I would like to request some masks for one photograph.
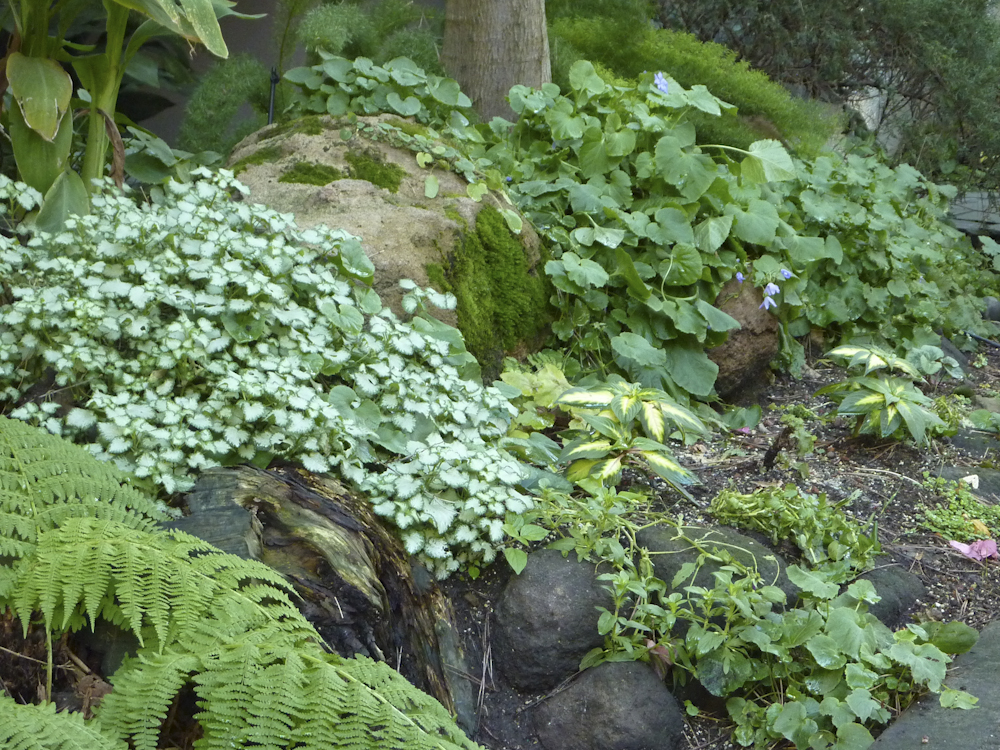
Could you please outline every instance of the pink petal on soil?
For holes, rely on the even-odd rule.
[[[970,545],[972,551],[978,555],[979,559],[994,558],[998,557],[997,543],[994,539],[976,540]]]
[[[998,552],[996,540],[989,539],[987,540],[978,540],[970,545],[953,540],[949,541],[949,545],[968,558],[979,561],[990,557],[994,558],[998,557]]]

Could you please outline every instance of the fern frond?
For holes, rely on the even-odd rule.
[[[223,642],[230,633],[238,633],[262,621],[286,622],[297,637],[315,637],[315,633],[291,602],[292,589],[280,575],[264,564],[221,553],[203,541],[179,531],[154,533],[129,528],[117,522],[85,518],[70,518],[58,528],[39,535],[35,554],[18,562],[14,568],[16,593],[10,601],[26,630],[35,610],[41,610],[47,628],[65,628],[79,605],[94,623],[99,615],[124,623],[144,646],[149,626],[154,630],[159,651],[185,633],[195,633],[207,619],[215,623],[214,642]],[[245,592],[240,589],[242,582],[249,582]],[[108,592],[114,592],[114,601],[107,599]]]
[[[158,521],[167,518],[159,506],[128,484],[127,476],[110,464],[98,461],[85,450],[62,439],[16,420],[0,417],[0,555],[18,558],[30,554],[39,533],[54,528],[63,520],[72,517],[88,517],[115,521],[132,528],[152,530]]]
[[[168,649],[160,654],[144,649],[136,657],[127,659],[111,678],[114,690],[103,699],[97,712],[106,734],[120,740],[129,739],[136,750],[155,750],[162,724],[178,692],[188,682],[190,674],[199,667],[199,659],[189,653]]]
[[[7,750],[128,750],[124,742],[103,735],[97,722],[85,722],[80,714],[66,713],[56,713],[55,705],[51,703],[38,706],[32,705],[22,705],[5,696],[0,696],[0,746]]]

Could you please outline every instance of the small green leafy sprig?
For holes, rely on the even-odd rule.
[[[783,486],[759,489],[748,495],[731,490],[720,492],[712,501],[710,508],[713,515],[722,523],[761,532],[769,536],[774,545],[785,539],[792,541],[801,551],[808,564],[813,567],[828,563],[844,563],[840,567],[844,575],[855,575],[871,567],[873,560],[881,551],[875,528],[867,535],[857,522],[847,516],[843,509],[853,499],[849,497],[830,505],[824,492],[816,495],[803,491],[793,484]]]
[[[406,282],[403,308],[417,315],[409,323],[398,320],[367,284],[374,271],[357,240],[341,230],[297,230],[288,215],[232,201],[229,192],[243,189],[230,173],[195,170],[192,183],[167,182],[146,205],[110,187],[94,196],[91,216],[71,218],[62,233],[0,238],[0,273],[13,301],[0,309],[0,403],[14,416],[87,445],[93,453],[135,474],[144,488],[172,493],[190,488],[196,472],[210,466],[249,462],[264,466],[277,455],[317,472],[335,471],[370,495],[378,511],[406,530],[406,544],[439,576],[455,570],[462,561],[494,557],[505,515],[530,507],[530,500],[512,486],[521,474],[516,463],[496,446],[516,411],[498,390],[480,385],[477,368],[458,331],[425,315],[424,303],[451,305],[449,298]],[[25,400],[26,390],[49,373],[75,405],[67,410],[53,399]],[[27,195],[8,180],[0,181],[0,201],[24,205]]]
[[[414,117],[421,123],[454,123],[462,129],[470,123],[463,113],[472,114],[472,102],[461,90],[456,80],[427,73],[408,58],[400,57],[379,66],[364,57],[351,60],[318,50],[321,62],[314,66],[293,68],[285,73],[284,78],[300,87],[293,96],[291,107],[298,111],[333,115],[394,113],[404,117]]]
[[[678,492],[687,495],[681,486],[695,483],[696,477],[674,460],[672,451],[664,442],[676,429],[682,438],[708,436],[707,426],[699,417],[662,391],[613,377],[603,386],[570,389],[558,397],[553,403],[570,409],[576,418],[575,427],[581,434],[565,444],[559,459],[561,463],[569,463],[565,476],[572,482],[591,476],[608,485],[616,485],[624,465],[631,464],[653,471]]]
[[[926,471],[923,476],[923,486],[934,494],[936,502],[922,504],[922,515],[920,526],[949,540],[968,542],[986,538],[995,538],[1000,532],[1000,507],[985,503],[978,498],[967,483],[960,481],[956,482],[940,477],[933,477]]]
[[[920,445],[928,443],[932,432],[947,430],[947,425],[929,408],[934,402],[914,386],[913,379],[922,379],[920,373],[910,362],[874,345],[846,345],[830,351],[827,355],[847,359],[849,368],[864,365],[864,374],[831,384],[816,391],[816,395],[829,395],[838,402],[838,415],[856,417],[855,434],[876,434],[882,437],[898,436],[906,432]],[[870,377],[868,373],[885,368],[895,369],[910,377]]]

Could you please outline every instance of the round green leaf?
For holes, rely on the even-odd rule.
[[[678,286],[692,284],[700,278],[702,273],[702,262],[700,252],[689,244],[678,244],[673,247],[670,258],[660,262],[658,270],[667,285]]]

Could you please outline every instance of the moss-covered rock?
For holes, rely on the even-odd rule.
[[[320,186],[326,185],[336,180],[343,179],[345,175],[341,170],[331,166],[302,161],[298,161],[279,177],[279,182],[288,183],[306,184]]]
[[[377,150],[367,149],[362,151],[356,150],[348,150],[345,154],[345,159],[350,166],[350,177],[368,182],[388,190],[392,193],[398,193],[401,182],[406,175],[406,170],[399,166],[383,159]]]
[[[463,330],[470,351],[479,359],[487,379],[498,374],[504,354],[529,350],[548,319],[546,281],[537,264],[544,262],[542,244],[528,222],[519,235],[512,234],[498,206],[506,205],[501,196],[488,193],[478,201],[468,197],[466,180],[435,162],[424,168],[417,164],[414,151],[393,145],[386,129],[411,136],[423,127],[387,115],[377,118],[360,117],[349,123],[335,118],[316,116],[263,129],[238,145],[231,158],[232,165],[243,170],[239,178],[249,187],[251,200],[294,215],[301,228],[322,223],[358,236],[376,268],[374,286],[387,306],[402,314],[400,279],[409,278],[421,286],[454,292],[459,304],[456,311],[431,311],[436,317]],[[434,198],[426,197],[426,180],[433,175],[439,187]]]
[[[458,302],[457,310],[458,326],[464,334],[468,348],[483,365],[489,365],[502,359],[504,353],[515,350],[519,343],[535,339],[548,320],[546,312],[549,293],[546,277],[530,267],[520,242],[511,232],[501,214],[494,207],[486,206],[477,214],[474,231],[466,232],[462,245],[455,252],[449,269],[428,270],[428,275],[442,290],[454,292]]]

